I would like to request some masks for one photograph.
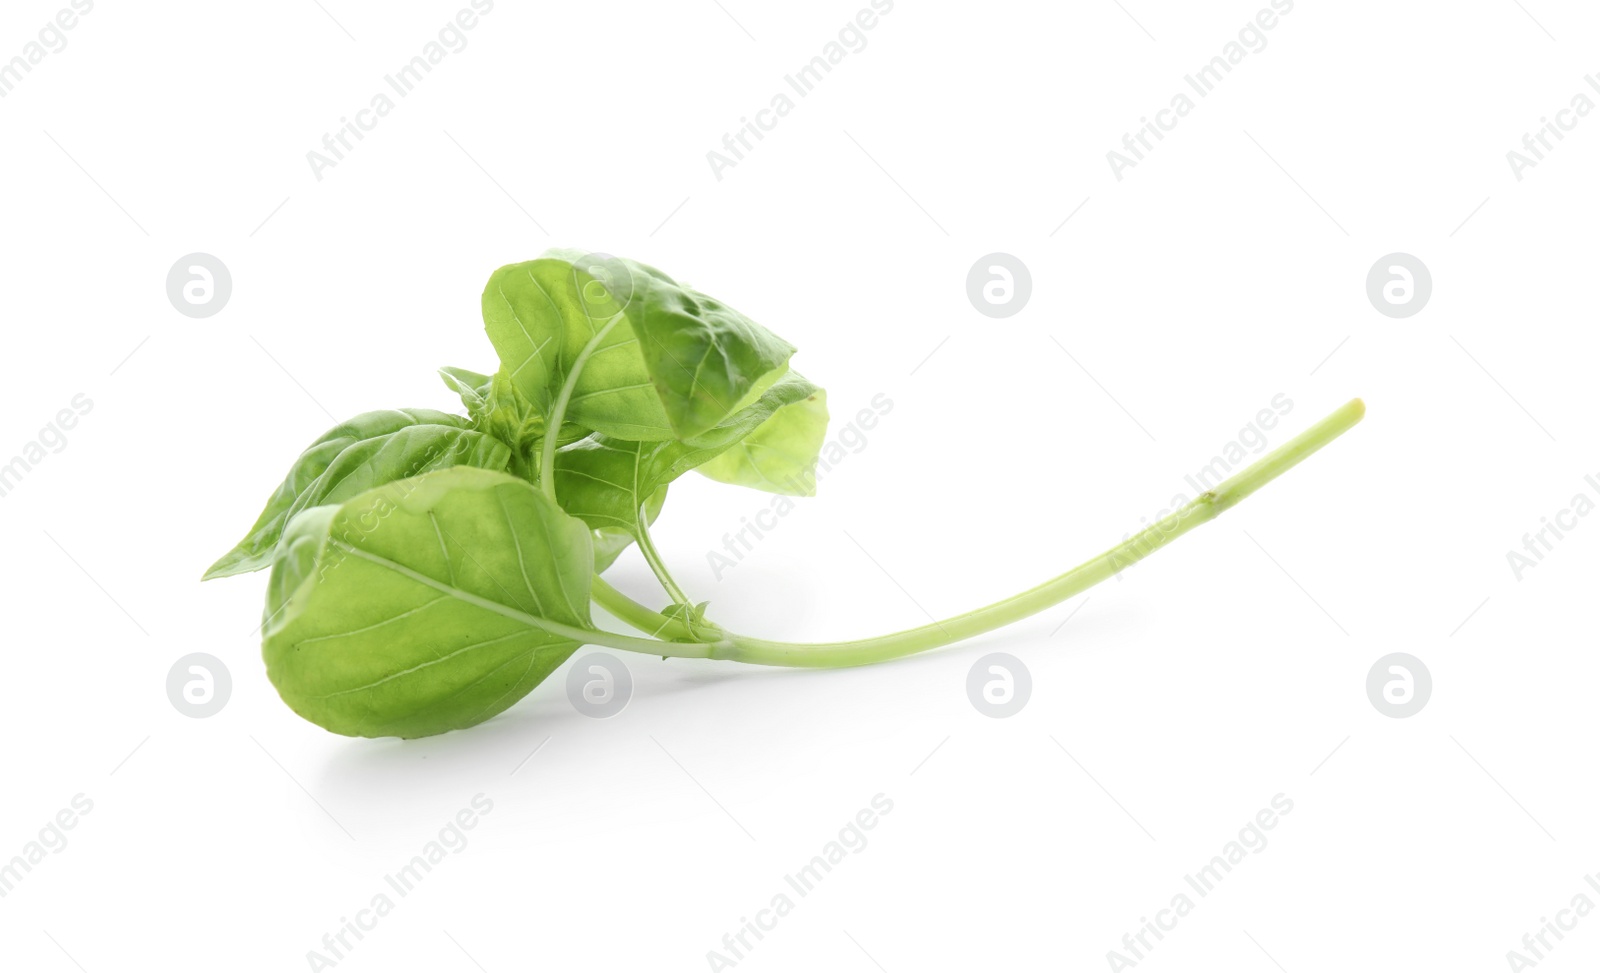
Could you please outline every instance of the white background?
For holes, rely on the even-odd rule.
[[[1580,2],[1298,3],[1245,61],[1121,182],[1105,157],[1267,3],[899,3],[744,161],[715,179],[705,155],[835,36],[866,0],[775,6],[740,0],[585,5],[499,1],[467,40],[320,182],[305,159],[466,3],[100,4],[0,102],[0,320],[5,363],[0,462],[21,451],[80,392],[94,409],[0,504],[5,639],[0,664],[0,861],[18,853],[78,793],[94,808],[0,903],[0,941],[8,970],[295,970],[478,793],[493,812],[337,966],[352,971],[697,970],[877,793],[894,802],[869,839],[737,963],[742,970],[1108,969],[1111,951],[1280,792],[1294,811],[1142,961],[1140,970],[1491,970],[1579,892],[1599,865],[1593,592],[1600,519],[1588,518],[1518,582],[1505,557],[1599,475],[1593,291],[1600,118],[1589,116],[1519,182],[1505,155],[1600,73],[1600,13]],[[266,682],[254,633],[264,576],[198,584],[201,571],[240,537],[297,452],[338,418],[394,406],[456,407],[435,366],[494,367],[476,305],[489,272],[557,245],[609,251],[651,262],[744,310],[802,348],[794,364],[829,389],[836,428],[881,392],[894,410],[740,565],[714,580],[705,555],[770,499],[691,476],[676,485],[656,539],[682,580],[728,628],[790,640],[862,637],[957,613],[1033,585],[1108,546],[1155,512],[1280,392],[1295,403],[1274,445],[1356,394],[1370,407],[1364,424],[1246,504],[1087,595],[975,642],[873,669],[801,673],[629,656],[636,697],[608,722],[575,713],[558,674],[506,714],[474,730],[408,743],[337,738],[293,716]],[[227,662],[234,695],[221,715],[197,721],[175,711],[163,684],[175,659],[202,650]],[[1382,317],[1365,297],[1367,269],[1395,250],[1417,255],[1433,272],[1432,301],[1414,318]],[[981,716],[965,695],[968,668],[992,650],[1016,654],[1032,672],[1032,700],[1009,720]],[[232,301],[204,321],[176,314],[163,287],[174,261],[199,250],[232,269]],[[998,250],[1031,268],[1032,301],[1011,319],[980,316],[964,294],[968,268]],[[1366,698],[1368,668],[1396,650],[1424,659],[1435,689],[1420,715],[1392,720]],[[64,3],[16,0],[0,11],[0,60],[15,56]],[[1587,970],[1600,958],[1600,918],[1586,917],[1538,969]],[[631,552],[612,575],[639,598],[661,597]]]

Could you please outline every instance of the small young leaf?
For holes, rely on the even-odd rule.
[[[490,376],[457,367],[447,366],[439,368],[438,372],[448,388],[457,393],[461,399],[470,417],[477,423],[486,410],[486,399],[491,381]]]
[[[703,601],[697,604],[673,604],[661,610],[662,617],[674,619],[683,623],[690,633],[699,639],[711,639],[720,638],[724,634],[722,629],[707,619],[706,614],[709,602]]]
[[[591,624],[589,606],[592,563],[590,531],[525,481],[500,473],[458,466],[387,484],[337,505],[315,508],[293,519],[278,548],[269,587],[263,647],[269,678],[290,708],[313,723],[343,735],[418,737],[476,725],[514,704],[570,656]]]
[[[343,501],[378,485],[433,470],[462,465],[505,470],[511,451],[500,441],[470,428],[467,420],[455,415],[420,409],[364,413],[326,433],[301,454],[244,539],[206,571],[203,580],[229,576],[266,568],[287,522],[298,513],[311,507]]]
[[[459,394],[472,420],[473,428],[506,444],[511,450],[510,473],[530,478],[537,464],[536,458],[546,432],[544,419],[502,370],[489,377],[460,368],[447,367],[438,369],[447,386]],[[574,442],[589,434],[589,430],[571,423],[563,423],[559,444]]]
[[[616,528],[635,535],[639,527],[639,512],[644,500],[682,474],[719,455],[757,431],[780,410],[820,394],[820,390],[797,373],[789,372],[774,384],[752,405],[700,436],[691,439],[662,442],[642,442],[618,439],[598,434],[558,451],[555,460],[556,492],[566,510],[597,529]]]
[[[826,433],[829,418],[825,391],[819,389],[813,395],[780,408],[753,432],[726,451],[697,467],[697,471],[714,480],[779,494],[810,496],[815,494],[815,467]]]

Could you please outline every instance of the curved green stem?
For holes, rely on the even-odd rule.
[[[690,605],[690,600],[672,576],[666,566],[655,546],[642,513],[639,520],[639,529],[634,539],[643,557],[669,596],[677,605]]]
[[[888,635],[856,641],[815,644],[789,643],[730,634],[717,642],[697,644],[662,643],[649,650],[662,656],[721,659],[763,665],[802,667],[842,667],[875,663],[947,645],[1004,626],[1047,609],[1118,573],[1190,530],[1213,519],[1317,451],[1360,421],[1366,411],[1362,401],[1354,399],[1288,442],[1167,517],[1085,563],[1049,581],[1005,600],[938,622]],[[627,610],[638,619],[652,612],[635,604],[637,611]]]
[[[606,336],[623,318],[620,313],[615,315],[591,337],[575,358],[547,418],[540,468],[540,488],[551,501],[556,499],[553,474],[555,457],[565,414],[580,375],[584,366]]]

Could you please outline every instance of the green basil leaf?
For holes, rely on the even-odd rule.
[[[592,562],[590,531],[525,481],[499,472],[460,467],[389,483],[335,506],[316,507],[292,521],[278,548],[268,592],[263,648],[269,678],[287,704],[303,718],[343,735],[419,737],[475,725],[512,706],[570,656],[591,624],[589,609]]]
[[[504,470],[511,454],[501,441],[470,428],[467,419],[433,410],[389,410],[362,414],[326,433],[300,455],[246,537],[205,572],[204,580],[250,572],[267,566],[286,524],[302,510],[351,498],[373,487],[428,471],[462,465]]]
[[[621,261],[632,273],[628,283],[626,313],[639,337],[639,345],[677,437],[687,439],[705,434],[734,415],[784,372],[795,348],[742,313],[643,264]]]
[[[575,365],[581,364],[566,409],[566,418],[588,428],[631,439],[665,440],[674,434],[638,347],[638,341],[622,312],[590,275],[563,259],[543,258],[498,269],[486,285],[482,302],[486,331],[502,362],[502,371],[541,417],[548,418]]]
[[[486,400],[491,380],[489,376],[469,370],[451,366],[441,367],[438,371],[446,386],[459,395],[469,416],[477,424],[486,411],[487,404]]]
[[[643,264],[617,258],[591,257],[573,251],[555,250],[536,260],[500,268],[491,278],[482,297],[486,329],[508,376],[541,414],[549,418],[570,378],[573,384],[565,406],[568,421],[619,439],[646,441],[694,438],[724,422],[783,371],[795,348],[739,312]]]
[[[825,437],[829,418],[825,391],[818,389],[813,395],[780,408],[754,431],[726,451],[697,467],[698,472],[716,481],[750,487],[772,493],[799,496],[813,496],[816,484],[815,468]]]
[[[594,569],[596,574],[604,573],[635,540],[632,531],[617,527],[602,527],[593,531],[594,555]],[[663,507],[668,488],[664,485],[647,498],[643,506],[646,524],[653,524]]]
[[[673,604],[662,609],[661,614],[666,617],[674,619],[682,623],[691,634],[699,638],[721,638],[724,631],[706,618],[709,602],[703,601],[697,604]]]
[[[787,372],[753,404],[697,438],[660,442],[646,442],[618,439],[598,434],[560,450],[555,457],[556,492],[566,510],[597,529],[617,529],[634,536],[638,532],[640,511],[645,499],[684,473],[716,457],[754,433],[782,409],[821,394],[819,389],[797,373]]]

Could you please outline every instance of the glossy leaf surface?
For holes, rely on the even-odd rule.
[[[571,655],[590,622],[591,534],[582,522],[567,515],[527,482],[502,473],[459,467],[388,484],[336,506],[319,507],[294,519],[278,550],[268,591],[263,648],[269,677],[289,707],[313,723],[344,735],[418,737],[476,725],[514,704]]]
[[[316,506],[343,501],[379,485],[430,471],[462,465],[491,469],[505,469],[511,457],[506,444],[471,428],[470,423],[461,417],[431,410],[409,409],[364,413],[328,432],[311,445],[297,459],[245,538],[211,567],[202,578],[207,580],[266,568],[287,523],[299,512]]]
[[[738,311],[643,264],[611,257],[598,262],[574,251],[552,251],[539,259],[501,268],[493,274],[482,297],[485,328],[508,376],[547,421],[563,400],[566,420],[616,438],[639,441],[693,438],[722,423],[784,370],[795,348]]]
[[[555,467],[556,491],[565,510],[597,529],[614,528],[633,534],[638,530],[640,509],[645,499],[677,477],[728,450],[757,431],[780,410],[820,394],[817,388],[797,373],[789,373],[770,387],[754,404],[697,438],[679,441],[655,442],[628,441],[597,435],[569,446],[557,453]]]

